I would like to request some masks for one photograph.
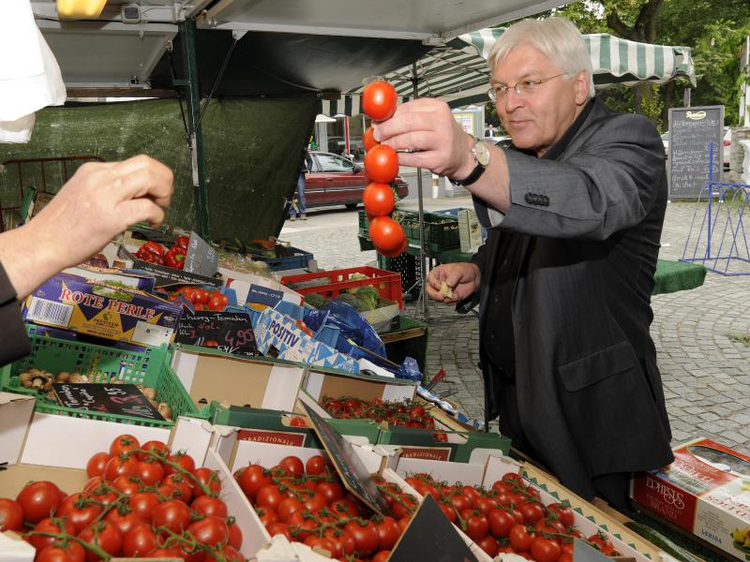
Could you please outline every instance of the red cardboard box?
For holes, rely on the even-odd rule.
[[[675,462],[660,470],[644,473],[633,479],[632,486],[632,497],[640,505],[664,519],[694,534],[715,547],[737,559],[744,560],[750,553],[750,458],[706,438],[698,438],[674,449]]]

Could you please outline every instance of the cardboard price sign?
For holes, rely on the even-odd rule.
[[[187,313],[183,314],[179,323],[175,342],[184,344],[217,348],[230,353],[251,356],[257,356],[256,344],[249,313],[230,313],[210,311],[200,311],[193,314]]]
[[[385,516],[389,511],[389,506],[379,491],[369,472],[352,448],[351,444],[347,441],[311,407],[302,401],[302,405],[313,424],[313,428],[318,436],[341,478],[346,488],[377,513]]]
[[[80,383],[53,383],[53,389],[61,405],[65,407],[91,410],[111,414],[138,417],[161,421],[165,421],[162,416],[134,384]]]
[[[395,546],[388,560],[392,562],[411,562],[422,559],[438,562],[476,562],[477,559],[457,531],[456,527],[449,521],[432,496],[428,494],[423,501],[404,532]]]

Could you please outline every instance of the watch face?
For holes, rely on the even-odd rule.
[[[472,150],[476,158],[478,163],[484,167],[488,166],[490,158],[490,153],[488,148],[484,142],[478,141]]]

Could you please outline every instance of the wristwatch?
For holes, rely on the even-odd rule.
[[[487,146],[484,142],[479,140],[474,137],[476,141],[470,151],[474,156],[477,162],[477,164],[471,173],[467,177],[462,180],[450,180],[454,185],[463,186],[467,186],[472,184],[480,178],[489,164],[490,158],[490,152]]]

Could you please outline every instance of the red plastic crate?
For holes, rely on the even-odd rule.
[[[346,289],[371,285],[377,289],[381,297],[399,304],[399,308],[403,310],[403,299],[401,283],[401,278],[399,274],[368,266],[359,267],[288,276],[282,277],[281,283],[292,288],[301,294],[317,293],[328,299],[333,299]],[[351,274],[359,273],[368,276],[368,279],[350,279]],[[311,284],[317,282],[321,284]]]

